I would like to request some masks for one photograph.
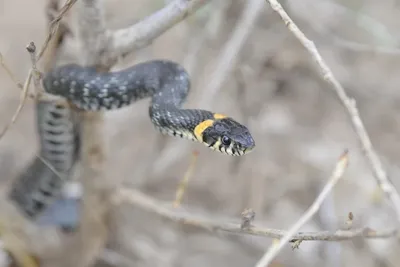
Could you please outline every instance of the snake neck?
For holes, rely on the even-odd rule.
[[[172,136],[176,136],[194,141],[202,142],[202,141],[197,132],[199,131],[199,125],[202,125],[203,122],[208,121],[214,119],[214,113],[208,111],[196,109],[181,109],[172,107],[168,107],[167,109],[157,106],[151,106],[149,109],[149,113],[151,120],[153,124],[161,133],[166,134]]]

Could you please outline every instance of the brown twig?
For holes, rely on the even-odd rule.
[[[30,42],[26,48],[30,55],[31,60],[32,68],[33,73],[32,74],[34,83],[35,91],[35,92],[39,92],[40,85],[40,81],[41,75],[37,68],[37,63],[36,46],[34,42]]]
[[[338,161],[333,172],[331,177],[311,206],[307,210],[299,219],[279,241],[277,244],[272,245],[258,262],[255,266],[258,267],[263,267],[268,266],[274,258],[285,245],[288,242],[293,239],[293,237],[299,229],[311,219],[318,211],[326,197],[327,197],[338,181],[342,178],[345,171],[348,165],[348,153],[346,150],[341,156]],[[301,242],[303,240],[297,239]]]
[[[11,79],[17,86],[19,88],[22,90],[23,88],[23,84],[19,81],[17,80],[15,76],[11,70],[7,65],[5,62],[3,55],[0,52],[0,63],[2,67],[6,72]]]
[[[64,16],[72,7],[77,1],[78,0],[68,0],[60,10],[58,14],[55,17],[50,23],[49,28],[49,32],[37,56],[37,61],[39,61],[42,57],[46,50],[51,40],[57,32],[59,25],[59,24],[61,20]]]
[[[40,91],[40,95],[38,95],[34,93],[29,92],[29,89],[26,96],[31,99],[35,99],[39,98],[42,101],[56,102],[61,104],[65,104],[66,101],[62,98],[57,96],[48,94]],[[7,65],[2,54],[0,52],[0,64],[7,74],[17,87],[23,91],[25,87],[24,86],[21,82],[16,79],[15,76],[11,70]],[[33,75],[33,73],[29,72],[25,84],[29,77],[29,85],[32,78],[31,75]]]
[[[239,234],[259,236],[280,239],[286,235],[288,231],[263,227],[253,223],[247,227],[241,227],[241,223],[231,222],[236,220],[223,218],[219,219],[212,215],[207,214],[207,216],[186,211],[183,207],[177,208],[173,208],[169,202],[165,202],[158,200],[129,187],[121,187],[116,192],[114,196],[114,204],[118,205],[122,203],[129,203],[144,210],[149,211],[174,222],[193,226],[210,231],[218,231]],[[344,241],[353,239],[357,237],[371,239],[395,238],[398,232],[398,229],[380,230],[374,230],[367,227],[350,230],[327,231],[315,232],[300,232],[292,236],[291,243],[297,240],[306,241]]]
[[[35,87],[38,88],[40,87],[40,82],[37,68],[36,64],[40,59],[45,52],[48,46],[54,35],[57,31],[59,23],[62,18],[68,10],[72,7],[76,0],[68,0],[62,8],[60,12],[56,17],[51,23],[49,32],[43,45],[39,53],[36,56],[36,48],[33,43],[30,43],[27,48],[31,56],[31,60],[32,66],[29,71],[23,87],[21,88],[21,84],[15,77],[11,71],[4,62],[2,55],[0,57],[1,64],[18,88],[23,89],[22,90],[19,104],[11,120],[4,128],[0,134],[0,139],[4,136],[9,129],[16,121],[26,101],[27,97],[35,98],[36,94],[29,94],[29,88],[32,78],[34,79]],[[47,101],[63,101],[59,98],[50,96],[42,95],[40,100]]]
[[[50,23],[49,32],[39,52],[36,56],[36,58],[35,63],[39,61],[42,57],[49,45],[54,36],[57,32],[59,24],[61,20],[67,12],[69,10],[70,10],[77,0],[68,0],[60,10],[60,12],[55,16],[54,20]],[[1,63],[3,67],[14,82],[17,86],[18,88],[23,89],[22,85],[15,77],[9,68],[4,63],[2,55],[0,54]],[[32,72],[33,68],[31,68],[27,77],[24,84],[29,80],[28,86],[29,88],[31,77],[34,73]],[[50,101],[54,101],[56,98],[49,96],[48,99]],[[28,96],[32,97],[30,98],[35,98],[34,94]],[[44,96],[44,100],[46,100],[47,96]]]
[[[177,189],[174,203],[174,207],[176,208],[180,206],[182,201],[183,195],[187,187],[189,179],[193,174],[194,168],[195,168],[198,156],[198,152],[197,151],[192,154],[192,159],[186,172],[182,180],[179,184],[178,189]]]
[[[376,152],[371,142],[370,138],[360,117],[355,100],[348,96],[345,90],[333,74],[331,70],[319,53],[314,43],[306,37],[281,6],[276,0],[267,0],[274,11],[279,14],[279,15],[289,30],[300,42],[306,49],[314,61],[315,61],[324,80],[331,85],[331,87],[335,92],[347,111],[364,153],[369,162],[377,182],[386,196],[393,206],[398,220],[400,223],[400,196],[393,184],[390,181]]]
[[[32,78],[32,68],[29,72],[27,80],[26,80],[21,93],[20,96],[20,101],[18,106],[16,110],[11,119],[3,129],[0,134],[0,140],[2,139],[9,129],[16,121],[26,101],[26,100],[28,93],[29,85]]]

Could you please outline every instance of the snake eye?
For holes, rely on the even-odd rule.
[[[231,139],[229,137],[225,136],[223,136],[222,139],[222,144],[226,146],[229,146],[231,143]]]

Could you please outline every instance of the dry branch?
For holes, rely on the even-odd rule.
[[[17,86],[19,88],[22,90],[23,88],[23,84],[17,80],[17,79],[11,70],[7,65],[5,62],[5,60],[2,54],[0,52],[0,63],[3,69],[5,70],[7,74],[11,79]]]
[[[190,163],[188,168],[183,178],[179,184],[175,195],[174,207],[176,208],[180,206],[182,202],[183,196],[187,188],[189,181],[189,180],[193,174],[197,161],[198,156],[198,152],[196,150],[192,155],[191,163]]]
[[[129,27],[115,31],[116,32],[109,33],[111,41],[110,50],[113,55],[114,59],[121,57],[135,50],[146,46],[159,36],[194,12],[208,2],[210,0],[193,0],[189,1],[185,0],[176,0],[170,2],[167,6],[151,15],[139,22]]]
[[[299,219],[279,241],[280,243],[271,245],[270,249],[266,252],[256,265],[256,267],[261,267],[268,266],[274,258],[284,246],[288,242],[293,239],[293,237],[299,229],[311,219],[318,211],[326,197],[327,197],[338,181],[342,178],[345,171],[348,165],[348,152],[346,151],[340,158],[336,165],[331,177],[321,192],[310,207],[307,210]]]
[[[262,227],[253,224],[247,227],[242,227],[241,223],[236,223],[231,219],[217,219],[218,216],[207,214],[207,216],[186,211],[183,207],[175,208],[169,203],[158,200],[131,188],[125,187],[120,187],[116,192],[114,198],[114,204],[118,205],[122,203],[128,203],[142,209],[156,214],[162,217],[177,223],[194,226],[200,228],[210,231],[218,231],[239,234],[260,236],[280,239],[286,235],[288,231]],[[366,227],[350,230],[325,231],[317,232],[300,232],[292,236],[291,241],[344,241],[353,239],[357,237],[372,239],[391,238],[397,236],[398,229],[380,230],[374,230]]]
[[[321,56],[313,42],[306,37],[281,6],[277,0],[267,0],[274,11],[279,14],[279,15],[289,30],[300,42],[306,49],[312,58],[316,63],[323,78],[326,82],[330,84],[332,89],[333,89],[344,106],[351,120],[353,126],[366,157],[369,162],[377,182],[384,193],[393,206],[397,217],[398,222],[400,222],[400,196],[393,184],[391,183],[385,170],[371,142],[370,138],[360,117],[355,100],[349,97],[343,87],[336,78],[329,67]]]

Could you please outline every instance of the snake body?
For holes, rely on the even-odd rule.
[[[46,92],[66,98],[70,103],[80,109],[89,111],[112,110],[122,108],[142,99],[151,97],[149,112],[150,119],[153,124],[161,133],[188,139],[202,143],[211,149],[233,156],[241,156],[249,152],[255,147],[255,143],[248,129],[243,125],[231,118],[222,114],[200,109],[187,109],[181,108],[190,90],[190,77],[183,67],[174,62],[166,60],[152,60],[115,72],[99,72],[93,67],[87,67],[74,64],[68,64],[55,68],[46,74],[43,80],[43,86]],[[72,142],[70,146],[65,147],[67,152],[61,155],[70,155],[65,158],[65,166],[60,162],[57,153],[46,148],[49,144],[58,145],[57,141],[52,143],[49,138],[44,135],[49,132],[46,123],[39,123],[42,152],[52,164],[60,163],[56,167],[66,173],[75,160],[76,143]],[[64,127],[62,131],[69,135],[67,143],[75,139],[74,127]],[[35,184],[33,192],[40,182],[33,179],[31,183]],[[50,179],[44,179],[41,184],[51,183]],[[20,206],[29,200],[19,201]],[[18,194],[14,194],[14,199],[18,199]],[[61,180],[57,185],[62,184]],[[57,120],[56,116],[52,117]]]
[[[36,105],[36,122],[38,127],[40,148],[39,157],[35,157],[31,163],[14,182],[12,186],[9,195],[10,199],[30,218],[34,218],[45,210],[59,195],[66,179],[68,179],[75,164],[79,158],[79,122],[71,109],[60,105],[45,101],[38,101]]]
[[[142,63],[117,72],[98,73],[94,67],[84,67],[74,64],[66,65],[55,69],[47,74],[43,81],[45,90],[49,93],[64,97],[80,109],[93,111],[119,109],[147,97],[152,97],[149,112],[150,118],[155,127],[164,133],[201,142],[212,149],[234,156],[241,156],[254,149],[255,143],[248,129],[233,119],[221,114],[199,109],[182,109],[181,106],[186,99],[190,88],[190,77],[183,67],[174,62],[166,60],[154,60]]]

